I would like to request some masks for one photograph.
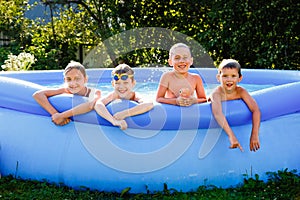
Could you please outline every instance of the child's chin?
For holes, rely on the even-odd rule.
[[[118,96],[122,99],[126,99],[126,95],[122,94]]]

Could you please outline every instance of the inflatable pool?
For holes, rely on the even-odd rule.
[[[275,171],[288,168],[300,170],[300,100],[300,71],[253,70],[243,70],[243,84],[270,84],[274,85],[251,93],[259,105],[262,115],[260,134],[261,148],[256,152],[249,152],[249,140],[251,129],[251,113],[241,100],[223,102],[224,112],[245,151],[228,148],[229,144],[226,134],[218,126],[211,113],[210,102],[186,107],[181,107],[156,103],[153,110],[147,113],[127,119],[129,128],[124,131],[112,126],[93,111],[86,114],[74,117],[72,122],[65,126],[55,126],[47,113],[32,99],[32,94],[46,84],[60,83],[62,79],[62,71],[6,72],[0,73],[0,171],[4,176],[12,174],[16,177],[60,183],[76,188],[85,187],[102,191],[113,191],[120,192],[124,189],[130,187],[130,192],[136,193],[163,190],[165,183],[170,188],[183,191],[195,190],[199,185],[214,185],[220,187],[229,187],[242,183],[244,177],[251,177],[257,174],[263,179],[267,178],[265,173],[269,171]],[[87,100],[75,95],[60,95],[49,99],[57,109],[62,111]],[[157,82],[163,70],[156,68],[151,69],[135,69],[137,82]],[[110,82],[110,69],[105,69],[88,69],[89,82]],[[211,83],[215,84],[216,69],[199,69],[190,70],[201,74],[205,84]],[[117,101],[107,106],[112,113],[130,106],[134,106],[134,102],[124,101]]]

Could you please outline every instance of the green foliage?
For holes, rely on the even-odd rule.
[[[21,50],[34,54],[37,60],[32,69],[61,69],[71,60],[79,60],[76,56],[78,47],[83,45],[91,48],[115,35],[131,29],[149,27],[158,27],[179,32],[191,37],[204,47],[217,65],[224,58],[233,58],[238,60],[244,68],[292,69],[300,70],[299,25],[300,2],[295,0],[257,1],[226,0],[180,1],[136,0],[130,1],[118,0],[114,1],[108,0],[99,1],[81,0],[72,1],[60,0],[42,0],[45,6],[52,9],[54,16],[51,23],[46,24],[42,21],[24,19],[24,11],[33,7],[22,0],[10,1],[0,1],[0,12],[5,14],[0,18],[0,30],[11,36],[13,40],[18,42]],[[124,60],[134,66],[138,66],[152,63],[167,64],[168,53],[166,49],[152,47],[140,49],[135,49],[121,56],[108,45],[103,51],[109,50],[109,56],[112,64],[99,67],[111,67],[117,64],[120,60]],[[140,40],[146,40],[149,35],[140,35]]]
[[[26,1],[20,0],[9,0],[7,1],[0,1],[0,11],[1,15],[0,16],[0,29],[4,34],[9,36],[14,40],[20,40],[21,38],[19,37],[24,28],[26,19],[24,18],[24,14],[27,7]]]
[[[225,1],[214,1],[211,6],[211,11],[206,22],[208,27],[207,37],[202,38],[207,39],[212,36],[210,45],[206,46],[210,52],[214,49],[216,56],[215,60],[220,61],[220,59],[230,57],[239,60],[242,65],[247,68],[294,69],[299,69],[299,32],[297,27],[299,27],[299,2],[283,0],[267,1],[262,2],[254,1]],[[213,32],[216,34],[211,34]]]
[[[172,200],[176,199],[180,200],[189,199],[205,200],[214,199],[218,200],[229,199],[239,200],[250,199],[296,199],[300,198],[300,176],[296,170],[288,171],[287,169],[274,172],[268,172],[268,181],[259,180],[259,176],[257,175],[253,178],[245,179],[242,185],[225,189],[209,185],[207,186],[200,186],[196,191],[184,192],[173,189],[164,184],[162,191],[158,191],[153,193],[130,194],[130,187],[126,188],[120,193],[105,192],[88,190],[88,188],[81,188],[81,190],[75,190],[61,184],[59,185],[51,184],[45,181],[41,182],[37,181],[16,179],[12,176],[8,176],[0,178],[0,198],[7,199],[121,199],[133,199],[137,200],[154,199],[168,199]]]

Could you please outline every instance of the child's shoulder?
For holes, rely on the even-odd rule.
[[[171,81],[171,80],[174,76],[173,77],[174,72],[170,71],[166,71],[168,72],[164,72],[161,77],[161,81],[167,82]]]
[[[237,91],[240,92],[244,92],[248,93],[247,89],[246,89],[242,86],[238,85],[236,88]]]
[[[201,77],[200,74],[192,72],[188,72],[189,75],[193,77],[197,77],[195,78]]]
[[[176,72],[172,71],[166,71],[161,75],[164,76],[170,76],[174,74]]]

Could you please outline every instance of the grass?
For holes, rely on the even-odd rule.
[[[284,200],[289,199],[294,200],[300,200],[300,176],[296,170],[288,171],[287,169],[276,172],[268,172],[268,181],[264,182],[260,180],[258,174],[253,178],[245,178],[244,183],[237,187],[224,189],[213,186],[201,186],[195,191],[185,193],[171,189],[164,185],[163,191],[159,192],[144,194],[130,194],[130,188],[125,189],[120,193],[112,193],[97,191],[93,191],[88,189],[82,190],[75,190],[63,185],[57,185],[46,182],[41,182],[29,180],[16,179],[12,176],[8,176],[0,178],[0,199],[66,199],[80,199],[84,200],[91,199],[115,199],[119,200],[128,199],[140,200],[155,199],[163,200],[174,199],[183,200],[187,199],[192,200],[202,200],[214,199],[218,200],[231,199],[236,200],[269,199]]]

